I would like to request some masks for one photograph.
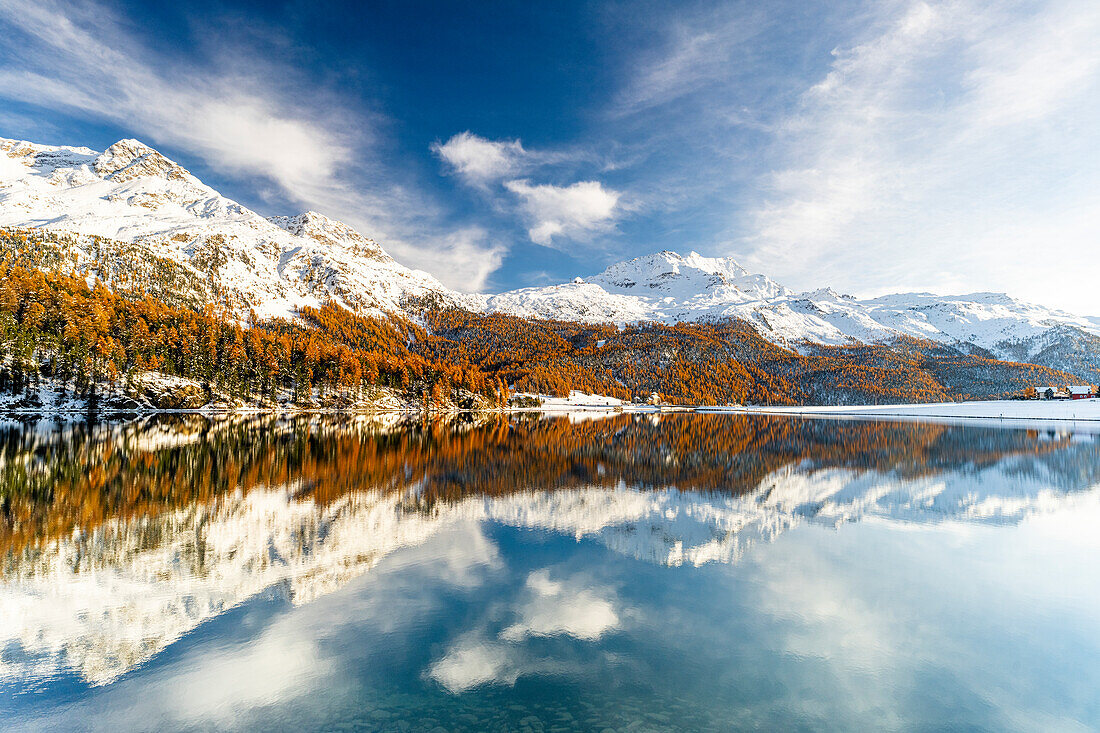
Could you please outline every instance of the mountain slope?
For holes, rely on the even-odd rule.
[[[36,259],[36,266],[77,270],[115,284],[140,288],[161,299],[180,304],[216,303],[244,317],[251,308],[261,317],[293,315],[300,306],[316,306],[330,299],[369,314],[421,312],[425,305],[457,306],[468,310],[591,323],[683,322],[738,318],[750,323],[766,340],[799,350],[804,342],[829,345],[891,343],[903,336],[945,343],[965,353],[1036,364],[1069,371],[1093,382],[1100,367],[1100,319],[1080,317],[989,292],[947,297],[915,292],[862,300],[827,288],[798,293],[729,259],[661,252],[618,263],[594,276],[559,285],[520,289],[489,296],[454,292],[427,273],[408,269],[393,260],[377,243],[344,224],[314,212],[266,218],[218,193],[162,154],[137,140],[121,140],[101,153],[86,148],[49,146],[0,138],[0,227],[35,229],[67,234],[63,248],[43,239],[39,244],[50,256]]]
[[[949,344],[979,355],[1035,363],[1085,374],[1100,367],[1100,322],[993,293],[945,296],[922,293],[897,294],[867,300],[839,294],[828,288],[798,294],[762,275],[753,274],[729,258],[705,258],[693,252],[686,257],[667,251],[616,264],[596,276],[561,285],[516,290],[487,298],[487,309],[525,316],[623,324],[643,320],[669,323],[734,318],[748,321],[768,340],[795,348],[801,340],[820,344],[889,343],[906,336]]]
[[[90,259],[95,237],[126,243],[150,257],[173,261],[205,282],[208,298],[243,314],[251,308],[262,316],[289,315],[300,305],[316,306],[330,298],[367,312],[400,311],[406,298],[431,297],[473,307],[478,301],[453,293],[427,273],[411,270],[395,262],[378,244],[345,225],[313,212],[267,219],[218,193],[157,151],[136,140],[120,140],[101,154],[86,148],[48,146],[0,138],[0,227],[37,228],[80,235],[72,241],[80,256]]]

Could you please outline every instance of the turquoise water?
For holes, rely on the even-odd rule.
[[[4,439],[4,559],[0,598],[0,726],[15,730],[801,730],[1086,730],[1100,728],[1100,490],[1100,437],[1071,428],[1018,430],[963,426],[707,416],[619,417],[576,423],[563,419],[416,424],[313,420],[212,423],[190,418],[88,426],[42,422],[8,426]]]

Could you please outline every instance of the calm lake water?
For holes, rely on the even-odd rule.
[[[178,416],[123,423],[8,422],[0,431],[0,727],[16,730],[292,730],[483,731],[824,729],[1095,730],[1100,721],[1100,436],[1066,428],[1007,429],[907,422],[834,421],[724,415],[619,415],[577,421],[518,416],[421,424],[354,419],[210,420]]]

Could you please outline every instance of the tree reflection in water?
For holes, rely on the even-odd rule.
[[[605,487],[743,494],[759,490],[766,478],[782,471],[811,475],[832,469],[870,471],[903,479],[972,472],[1014,459],[1004,470],[1039,477],[1068,492],[1100,481],[1100,461],[1079,459],[1082,451],[1097,455],[1098,443],[1093,437],[1049,430],[1008,430],[910,422],[832,421],[765,416],[672,414],[663,416],[616,414],[584,421],[523,415],[455,418],[420,422],[395,418],[387,422],[362,417],[212,418],[190,415],[164,415],[126,423],[57,423],[46,421],[9,425],[1,433],[3,462],[0,472],[0,551],[8,560],[42,542],[90,532],[105,522],[155,516],[182,507],[211,504],[261,488],[291,487],[294,498],[325,505],[352,492],[401,493],[403,508],[428,510],[440,502],[456,502],[476,496],[501,497],[523,492]]]

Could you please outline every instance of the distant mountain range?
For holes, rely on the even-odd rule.
[[[508,313],[526,317],[612,323],[703,321],[730,318],[747,320],[765,339],[799,351],[813,344],[888,343],[905,335],[947,344],[965,353],[1044,365],[1086,376],[1100,367],[1100,320],[1035,305],[995,292],[950,296],[914,292],[863,300],[825,288],[798,293],[729,259],[662,252],[615,264],[597,275],[564,284],[515,290],[493,295],[460,293],[447,288],[432,275],[402,266],[373,241],[348,226],[315,212],[266,218],[215,191],[156,150],[134,139],[121,140],[100,153],[87,148],[52,146],[0,138],[0,227],[42,229],[73,234],[78,263],[108,281],[142,266],[141,260],[177,268],[170,280],[189,301],[218,301],[245,315],[251,308],[260,316],[291,316],[297,307],[333,300],[364,312],[416,312],[428,304],[452,305],[475,311]],[[112,257],[112,251],[127,258],[128,268],[90,267]]]
[[[1020,301],[999,293],[975,293],[957,296],[939,296],[928,293],[898,294],[863,300],[827,288],[797,293],[764,275],[753,274],[729,258],[707,258],[693,252],[687,256],[666,251],[615,264],[597,275],[561,285],[515,290],[488,298],[489,308],[529,316],[619,323],[646,320],[667,322],[704,320],[733,317],[748,321],[768,340],[791,346],[801,341],[829,344],[885,342],[902,335],[969,347],[1000,358],[1034,357],[1049,346],[1049,334],[1063,339],[1071,332],[1086,342],[1100,334],[1100,319],[1086,318]]]

